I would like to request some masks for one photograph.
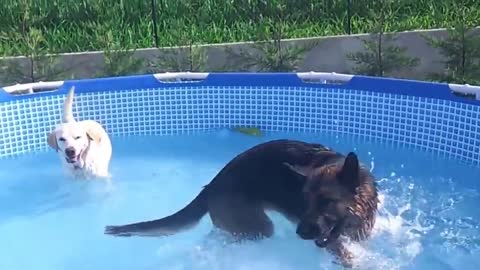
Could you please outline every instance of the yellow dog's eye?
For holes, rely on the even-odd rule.
[[[61,142],[65,141],[65,138],[61,137],[60,139],[59,137],[59,141],[63,141]]]
[[[80,139],[82,137],[80,136],[76,136],[75,139],[76,140]]]

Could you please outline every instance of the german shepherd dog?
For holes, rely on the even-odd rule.
[[[318,247],[325,248],[340,260],[344,266],[351,267],[353,256],[342,243],[343,235],[355,241],[360,241],[368,238],[374,225],[378,202],[376,185],[369,171],[361,166],[356,155],[352,152],[345,156],[322,145],[291,140],[273,140],[253,147],[235,157],[213,178],[187,206],[172,215],[160,219],[119,226],[107,226],[104,233],[117,236],[161,236],[170,235],[194,226],[208,212],[214,226],[232,235],[236,240],[249,239],[258,239],[272,236],[274,231],[271,219],[266,215],[265,210],[274,210],[279,212],[297,225],[296,233],[303,239],[313,240]]]

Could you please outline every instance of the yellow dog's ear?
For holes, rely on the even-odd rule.
[[[59,148],[57,142],[56,137],[54,132],[52,132],[48,134],[47,142],[50,147],[54,149],[58,152]]]
[[[98,131],[97,129],[93,128],[87,128],[86,133],[87,137],[92,141],[97,142],[95,143],[100,143],[101,141],[101,135]]]

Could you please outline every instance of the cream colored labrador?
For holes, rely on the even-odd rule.
[[[110,139],[104,128],[97,122],[92,120],[76,121],[73,116],[72,106],[73,108],[74,86],[69,91],[64,103],[62,122],[56,126],[55,130],[48,134],[48,145],[56,150],[67,172],[75,178],[92,179],[90,178],[106,179],[110,179],[109,166],[112,153],[112,148]]]

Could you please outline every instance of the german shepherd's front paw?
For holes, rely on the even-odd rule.
[[[344,258],[337,257],[336,260],[333,261],[333,263],[343,266],[345,268],[353,268],[353,256],[351,257],[342,257]]]
[[[105,229],[104,234],[105,234],[122,237],[129,237],[132,235],[131,232],[129,232],[125,226],[106,226]]]
[[[345,268],[353,268],[353,263],[354,255],[339,241],[335,241],[335,242],[328,245],[327,248],[331,254],[335,256],[336,258],[337,259],[333,262],[340,265],[341,265]]]

